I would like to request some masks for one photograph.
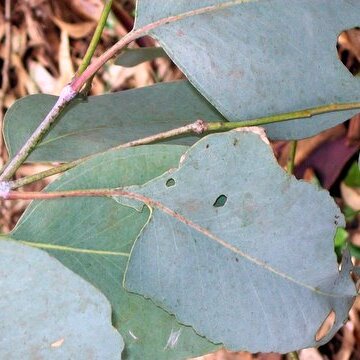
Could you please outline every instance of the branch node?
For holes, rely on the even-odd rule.
[[[77,94],[77,92],[72,88],[70,84],[67,84],[62,90],[59,96],[58,103],[68,103],[73,99],[74,99]]]
[[[8,198],[11,188],[10,183],[6,181],[2,181],[1,183],[0,181],[0,198],[5,200],[6,199]]]
[[[208,127],[206,122],[200,119],[198,119],[198,120],[194,122],[192,127],[194,132],[195,133],[199,135],[204,134],[202,133],[206,132]]]

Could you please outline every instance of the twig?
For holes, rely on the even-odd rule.
[[[68,84],[62,91],[56,103],[52,109],[19,151],[17,153],[7,164],[0,177],[0,181],[8,180],[12,177],[18,168],[19,168],[46,133],[65,107],[77,94],[77,93],[73,91],[71,87]]]
[[[27,192],[9,191],[6,197],[7,200],[46,200],[66,198],[91,197],[107,197],[120,196],[125,197],[131,199],[137,200],[150,205],[154,202],[142,195],[121,189],[88,189],[86,190],[72,190],[68,191],[46,192]]]
[[[24,177],[21,178],[13,181],[9,181],[8,183],[10,188],[12,189],[16,189],[18,188],[35,182],[46,178],[54,175],[62,173],[75,167],[86,160],[91,158],[93,156],[88,156],[90,157],[85,157],[74,161],[62,164],[35,174]]]
[[[153,135],[140,139],[132,141],[119,145],[108,150],[108,151],[113,150],[132,147],[149,144],[181,135],[194,133],[195,134],[200,134],[204,132],[206,128],[206,124],[203,120],[198,120],[191,124],[178,128],[168,131]],[[28,176],[14,181],[10,181],[9,184],[11,189],[15,189],[34,182],[56,174],[64,172],[99,154],[93,154],[95,155],[88,156],[44,171],[37,174]]]
[[[290,151],[288,160],[287,165],[287,171],[289,174],[293,174],[294,173],[295,163],[295,158],[297,146],[297,140],[292,140],[294,141],[291,141]]]
[[[82,61],[76,74],[76,76],[77,76],[83,73],[90,63],[99,42],[109,14],[111,10],[112,4],[112,0],[107,0],[105,4],[93,36]]]
[[[189,17],[217,11],[237,5],[245,0],[230,0],[224,3],[206,6],[176,15],[163,18],[132,31],[123,37],[114,45],[92,63],[87,68],[80,76],[74,78],[71,84],[73,90],[79,92],[90,77],[94,74],[109,60],[120,53],[129,43],[139,38],[149,34],[150,31],[158,27],[182,20]]]
[[[122,38],[112,47],[94,61],[79,75],[74,77],[71,83],[63,89],[58,100],[53,108],[19,151],[12,160],[8,163],[0,176],[0,181],[5,181],[10,179],[25,160],[48,131],[53,123],[58,117],[67,104],[71,102],[81,90],[88,81],[107,61],[117,54],[132,41],[147,34],[151,30],[157,27],[189,17],[213,11],[232,6],[243,0],[232,0],[227,3],[204,7],[174,16],[161,19],[129,33]],[[103,10],[105,12],[109,10],[106,5]],[[102,25],[106,24],[103,21]]]
[[[62,106],[50,112],[51,116],[47,116],[42,125],[43,131],[38,131],[32,135],[24,146],[11,162],[6,167],[3,174],[0,177],[0,181],[8,180],[14,174],[18,167],[22,164],[33,149],[50,127],[48,118],[51,124],[58,116],[63,107],[80,92],[82,88],[93,75],[110,59],[115,56],[132,41],[149,33],[152,29],[187,18],[188,17],[216,11],[234,6],[243,2],[245,0],[230,0],[225,3],[207,6],[189,11],[181,14],[160,19],[154,22],[132,31],[122,38],[112,47],[90,64],[83,73],[75,77],[68,86],[72,90],[66,89],[66,93],[70,93],[73,95],[67,99],[60,97],[58,101]],[[289,120],[290,119],[281,119],[282,114],[278,116],[267,117],[272,120],[266,123],[273,122]],[[231,129],[231,123],[221,123],[222,129],[218,131],[225,131]],[[329,105],[326,112],[342,110],[335,105]],[[209,124],[207,131],[216,131],[216,124]],[[360,108],[360,103],[353,103],[353,108]],[[314,115],[310,113],[300,117],[309,117]],[[252,126],[255,124],[247,125],[243,122],[241,126]],[[299,118],[299,116],[291,118]],[[329,109],[333,106],[333,109]],[[343,108],[348,110],[349,108]]]
[[[215,132],[221,132],[243,127],[256,126],[260,126],[268,124],[304,118],[309,118],[315,115],[337,111],[343,111],[353,109],[360,109],[360,103],[350,103],[346,104],[333,104],[304,110],[300,111],[265,117],[238,122],[206,122],[202,120],[198,120],[193,123],[174,129],[122,144],[108,150],[112,150],[150,144],[182,135],[191,134],[195,134],[200,135],[204,133]],[[99,154],[94,154],[53,168],[34,175],[28,176],[14,181],[8,182],[12,190],[56,174],[66,171]]]
[[[355,102],[353,103],[331,104],[298,111],[280,114],[278,115],[273,115],[252,120],[249,120],[241,122],[242,126],[259,126],[267,124],[299,119],[310,118],[316,115],[325,114],[325,113],[343,111],[356,109],[360,109],[360,102]],[[227,123],[222,123],[222,131],[230,130],[233,129],[232,124],[237,124],[233,122]],[[208,131],[220,131],[217,128],[219,123],[209,123],[208,127]]]

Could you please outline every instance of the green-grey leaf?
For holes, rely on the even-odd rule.
[[[69,161],[108,149],[119,144],[185,125],[199,119],[213,120],[220,121],[224,119],[186,80],[177,82],[160,84],[144,88],[91,97],[86,101],[77,100],[60,117],[58,122],[52,130],[38,146],[28,159],[31,161]],[[11,157],[15,154],[55,103],[56,97],[48,95],[33,95],[19,100],[7,111],[5,122],[4,137]],[[194,136],[178,139],[176,143],[187,144],[193,144],[198,138]]]
[[[126,292],[122,286],[122,280],[131,247],[135,239],[149,217],[149,212],[146,207],[140,212],[120,205],[110,198],[78,198],[49,201],[35,201],[28,208],[14,230],[12,236],[31,245],[46,249],[52,255],[58,259],[66,266],[100,289],[107,297],[112,305],[114,325],[120,330],[125,342],[124,359],[182,359],[214,350],[215,346],[196,334],[191,328],[180,325],[175,318],[156,306],[150,301]],[[161,174],[178,163],[179,158],[186,148],[172,145],[155,145],[108,152],[95,157],[68,172],[48,187],[47,191],[94,188],[112,188],[133,184],[141,184]]]
[[[122,52],[115,60],[115,64],[125,67],[133,67],[147,61],[151,61],[157,58],[162,57],[168,57],[165,51],[160,47],[147,47],[145,48],[127,49]]]
[[[343,215],[327,192],[287,174],[277,163],[270,146],[266,144],[254,133],[232,131],[225,134],[211,135],[202,139],[183,156],[178,169],[172,170],[142,186],[126,188],[135,200],[141,195],[153,209],[151,219],[133,246],[126,276],[126,289],[151,298],[159,305],[175,315],[180,322],[193,326],[198,333],[233,350],[286,352],[307,347],[318,346],[329,340],[345,321],[356,292],[350,276],[351,262],[347,257],[339,274],[333,243],[336,227],[344,225]],[[336,312],[336,322],[330,333],[319,342],[315,341],[315,334],[331,309]]]
[[[167,53],[205,97],[229,120],[237,121],[282,113],[334,103],[360,101],[360,81],[351,74],[339,60],[336,48],[337,38],[342,31],[360,25],[360,8],[358,0],[296,0],[288,2],[281,0],[169,0],[160,6],[155,0],[137,0],[136,29],[164,18],[177,17],[177,22],[173,18],[164,25],[151,30],[150,34],[158,40]],[[344,121],[359,111],[356,111],[319,115],[311,119],[287,122],[267,126],[268,134],[271,138],[295,139],[310,136]]]
[[[121,336],[111,324],[111,307],[105,296],[88,283],[43,251],[26,246],[1,236],[0,246],[0,359],[7,359],[100,359],[119,360],[124,345]]]

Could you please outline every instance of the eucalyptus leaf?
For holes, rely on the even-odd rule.
[[[144,47],[146,48],[126,49],[115,59],[115,64],[125,67],[133,67],[147,61],[151,61],[157,58],[162,57],[168,58],[167,53],[160,47]]]
[[[0,246],[0,359],[7,359],[108,359],[119,360],[124,345],[121,336],[111,324],[111,307],[105,296],[88,283],[43,251],[26,246],[1,236]]]
[[[165,24],[161,26],[156,26],[148,32],[154,37],[200,92],[230,121],[237,121],[299,110],[338,102],[360,102],[360,84],[359,78],[354,77],[339,60],[336,48],[337,38],[342,31],[360,25],[360,8],[358,0],[295,0],[288,2],[281,0],[169,0],[159,6],[158,2],[151,0],[137,0],[135,30],[163,19]],[[270,138],[295,139],[307,137],[347,120],[359,110],[320,115],[310,119],[280,123],[266,126]]]
[[[196,334],[191,328],[180,325],[175,318],[156,306],[150,301],[125,291],[122,286],[123,276],[133,242],[149,218],[149,211],[145,208],[141,212],[120,205],[111,198],[69,198],[52,201],[34,201],[27,209],[12,233],[12,237],[31,245],[45,249],[65,265],[102,291],[112,304],[114,324],[123,336],[125,343],[124,359],[183,359],[215,350],[215,346]],[[107,152],[83,163],[65,174],[59,179],[46,188],[46,192],[75,189],[110,188],[133,184],[141,184],[175,166],[186,148],[173,145],[155,145]]]
[[[288,352],[302,348],[318,346],[328,341],[343,324],[356,294],[355,287],[349,274],[352,266],[349,254],[345,257],[340,273],[334,251],[334,238],[337,226],[344,226],[343,216],[328,192],[287,174],[277,163],[270,146],[256,133],[232,131],[225,134],[210,135],[202,139],[183,155],[178,167],[143,185],[126,188],[127,197],[117,197],[117,201],[136,208],[141,200],[151,209],[151,218],[133,247],[126,275],[126,288],[153,300],[157,304],[176,316],[180,322],[193,326],[198,333],[233,350]],[[330,332],[319,341],[315,340],[317,330],[332,309],[336,314],[336,321]]]
[[[86,100],[75,100],[60,117],[58,122],[30,156],[28,161],[68,161],[106,150],[116,145],[185,125],[199,119],[214,121],[224,120],[220,114],[186,81],[160,84],[148,87],[91,97]],[[57,98],[49,95],[32,95],[19,100],[6,112],[5,121],[4,138],[11,158],[18,151],[54,104]],[[191,144],[198,139],[195,135],[172,141],[176,143]]]

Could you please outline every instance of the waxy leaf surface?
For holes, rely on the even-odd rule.
[[[160,6],[158,1],[150,0],[137,0],[136,30],[165,18],[166,23],[151,30],[150,34],[157,39],[168,54],[198,89],[228,120],[237,121],[282,113],[334,103],[360,101],[360,81],[349,72],[339,60],[336,47],[337,38],[342,31],[360,25],[360,8],[358,0],[218,0],[168,0]],[[280,138],[284,139],[308,137],[346,120],[359,110],[317,116],[312,119],[277,124],[267,126],[268,134],[271,138]]]
[[[193,330],[178,323],[175,318],[149,301],[125,291],[122,285],[123,276],[133,242],[149,218],[149,212],[146,207],[141,212],[122,206],[110,198],[69,198],[51,201],[34,201],[28,208],[12,233],[12,237],[44,249],[70,269],[78,274],[102,291],[112,304],[114,326],[119,330],[125,341],[124,359],[184,359],[212,351],[215,346],[196,334]],[[46,191],[56,191],[76,189],[114,188],[132,184],[142,184],[176,165],[186,147],[165,145],[155,145],[107,152],[88,161],[69,171],[48,187]]]
[[[185,324],[192,325],[197,332],[214,342],[220,342],[230,349],[235,350],[287,352],[306,347],[319,346],[333,336],[346,319],[356,292],[350,276],[351,262],[346,256],[340,273],[334,251],[334,237],[337,227],[344,224],[343,216],[328,192],[290,176],[278,165],[270,147],[258,135],[251,132],[232,131],[225,134],[211,135],[202,139],[184,154],[178,168],[172,170],[142,186],[126,188],[131,193],[127,198],[117,197],[118,201],[137,208],[140,200],[152,208],[152,216],[133,247],[126,275],[125,288],[150,298]],[[332,309],[336,314],[336,321],[330,333],[319,341],[314,340],[318,329]]]
[[[125,67],[132,67],[144,62],[153,60],[160,57],[164,57],[168,58],[166,52],[160,47],[145,47],[147,48],[142,48],[128,49],[124,50],[115,60],[115,64]]]
[[[0,359],[100,359],[119,360],[124,345],[121,337],[111,323],[111,307],[104,295],[98,290],[43,251],[12,241],[1,236],[0,244]]]

